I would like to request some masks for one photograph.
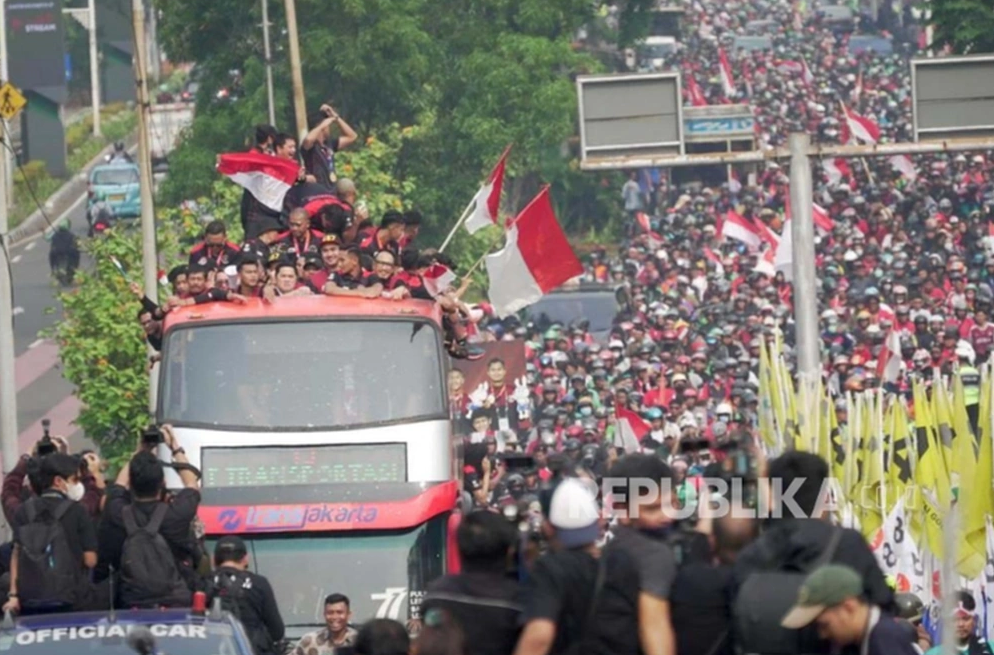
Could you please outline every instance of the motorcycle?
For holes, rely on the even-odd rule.
[[[71,286],[80,261],[80,252],[76,237],[67,226],[62,226],[54,232],[51,241],[49,256],[50,269],[52,274],[63,287]]]
[[[89,209],[88,218],[89,229],[88,234],[90,238],[103,233],[114,225],[116,221],[116,217],[112,208],[104,203],[100,202],[95,204]]]

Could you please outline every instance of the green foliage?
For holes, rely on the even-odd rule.
[[[934,27],[933,40],[937,47],[941,47],[948,43],[956,54],[969,54],[988,53],[994,51],[994,4],[987,0],[932,0],[926,4],[931,11],[931,22]]]
[[[93,270],[79,270],[77,288],[60,295],[65,317],[54,327],[54,336],[59,344],[64,376],[75,385],[77,395],[83,406],[75,423],[100,447],[102,455],[113,462],[127,456],[134,448],[136,435],[149,422],[147,356],[141,328],[136,318],[138,305],[128,290],[127,283],[112,263],[112,257],[117,258],[136,279],[140,279],[141,261],[140,235],[136,231],[111,232],[102,238],[89,240],[84,247],[95,263]]]
[[[413,175],[405,177],[399,166],[399,157],[405,144],[416,142],[421,132],[418,128],[402,127],[394,123],[366,139],[364,147],[343,151],[336,161],[336,167],[340,166],[341,175],[354,180],[360,193],[359,201],[366,203],[372,217],[380,216],[389,209],[401,210],[409,208],[412,200],[416,195],[416,179]]]

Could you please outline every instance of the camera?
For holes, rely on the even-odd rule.
[[[50,420],[46,418],[42,420],[43,437],[36,443],[36,453],[37,457],[43,457],[54,453],[58,451],[58,446],[52,439],[50,433]]]
[[[142,434],[141,441],[143,448],[153,449],[160,444],[164,443],[164,437],[162,432],[157,426],[153,425],[145,429]]]

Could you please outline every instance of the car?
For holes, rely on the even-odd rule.
[[[106,205],[113,213],[116,218],[133,218],[141,216],[140,185],[140,175],[138,165],[131,163],[110,163],[95,166],[89,176],[88,189],[87,214],[90,215],[90,210],[99,203]]]
[[[12,618],[8,615],[0,626],[0,652],[10,655],[60,655],[71,652],[75,655],[136,655],[147,655],[141,650],[166,655],[253,655],[251,644],[241,624],[229,613],[218,610],[199,612],[189,609],[165,609],[44,614]],[[144,639],[135,639],[139,635],[144,635]]]
[[[734,39],[734,49],[737,50],[741,49],[750,52],[760,50],[769,50],[773,48],[773,40],[771,35],[767,34],[766,35],[746,36],[736,36]]]
[[[852,32],[855,26],[855,15],[852,9],[843,5],[829,5],[823,7],[819,10],[823,23],[834,32]]]
[[[625,287],[599,283],[575,283],[566,285],[544,296],[525,310],[526,317],[544,330],[549,324],[558,323],[567,327],[572,323],[581,320],[589,321],[589,332],[594,339],[602,343],[606,343],[617,314],[628,307],[627,292]]]

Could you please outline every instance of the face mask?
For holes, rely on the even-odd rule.
[[[82,499],[85,493],[85,489],[82,483],[77,481],[77,482],[68,485],[66,493],[67,496],[71,501],[78,502]]]
[[[593,414],[593,410],[590,406],[585,406],[580,408],[579,412],[581,416],[588,417]]]

